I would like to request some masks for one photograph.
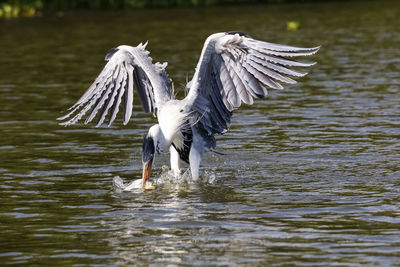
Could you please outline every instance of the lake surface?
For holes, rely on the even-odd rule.
[[[400,1],[343,1],[324,3],[196,9],[173,9],[125,11],[82,11],[45,15],[39,18],[0,21],[0,193],[0,264],[61,265],[117,265],[282,266],[329,266],[394,266],[400,263],[400,22]],[[320,52],[311,59],[319,62],[301,82],[282,91],[270,91],[270,96],[235,112],[231,129],[226,135],[217,137],[218,150],[226,156],[208,154],[202,164],[202,182],[189,183],[166,181],[152,191],[120,192],[113,188],[113,176],[121,176],[126,183],[141,176],[141,138],[156,119],[141,112],[138,101],[134,108],[135,116],[125,128],[119,119],[110,129],[81,124],[67,128],[58,125],[56,120],[87,88],[102,68],[107,50],[120,44],[136,45],[149,39],[148,47],[155,61],[169,61],[167,70],[178,88],[183,88],[187,75],[192,76],[204,40],[210,33],[240,29],[258,39],[300,46],[322,45]],[[165,177],[162,166],[168,164],[168,155],[161,155],[155,164],[154,177]],[[288,31],[285,24],[295,20],[301,24],[297,31]]]

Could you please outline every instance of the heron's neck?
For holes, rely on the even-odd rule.
[[[171,144],[166,138],[161,129],[159,124],[154,124],[149,130],[149,131],[148,135],[152,137],[155,143],[155,147],[162,151],[167,151],[169,147]]]
[[[162,152],[164,152],[168,151],[170,146],[171,146],[172,141],[168,140],[170,139],[165,138],[165,137],[161,130],[160,132],[159,141],[159,147]]]

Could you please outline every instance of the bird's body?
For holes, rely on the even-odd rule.
[[[171,169],[178,175],[181,167],[180,162],[189,163],[193,179],[199,178],[199,167],[203,153],[216,147],[215,135],[225,133],[228,129],[233,110],[239,108],[242,102],[251,105],[254,98],[264,98],[267,94],[267,87],[275,89],[284,89],[280,83],[297,83],[288,76],[301,77],[307,74],[296,71],[290,67],[311,67],[314,63],[295,62],[291,57],[308,56],[316,53],[320,47],[308,48],[301,48],[258,41],[245,34],[237,32],[215,33],[206,39],[193,79],[187,84],[188,94],[182,101],[174,99],[173,90],[169,85],[171,81],[165,70],[167,64],[153,63],[145,44],[134,47],[124,45],[110,50],[106,56],[107,64],[94,82],[76,104],[71,107],[72,111],[59,119],[64,120],[75,115],[67,121],[60,124],[68,126],[76,123],[91,109],[85,123],[92,121],[99,112],[97,127],[102,125],[108,115],[108,126],[114,121],[119,110],[119,106],[123,106],[123,118],[124,124],[128,123],[132,114],[133,97],[135,86],[145,112],[151,112],[157,116],[159,123],[151,127],[144,139],[143,148],[143,185],[150,176],[152,164],[155,153],[170,152],[171,158]]]

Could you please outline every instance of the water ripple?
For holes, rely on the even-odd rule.
[[[362,266],[395,266],[400,260],[400,167],[399,89],[399,2],[385,0],[342,3],[319,3],[261,6],[221,7],[196,10],[135,10],[123,12],[66,12],[64,17],[45,16],[28,21],[11,20],[0,26],[4,32],[0,41],[0,96],[2,100],[0,154],[0,221],[0,259],[3,264],[56,265],[115,265],[288,266]],[[227,26],[251,33],[257,38],[302,46],[323,45],[314,59],[319,63],[298,84],[286,87],[284,91],[271,91],[266,99],[256,101],[252,107],[244,106],[233,115],[230,132],[217,138],[217,150],[227,155],[207,154],[202,164],[202,182],[167,179],[162,166],[168,163],[168,155],[157,155],[153,176],[163,181],[154,190],[125,192],[114,190],[111,180],[118,175],[128,181],[141,178],[141,140],[154,119],[141,112],[140,104],[135,99],[134,116],[127,129],[119,121],[109,129],[80,125],[68,128],[60,126],[56,120],[81,94],[101,68],[105,51],[121,43],[133,44],[148,40],[153,59],[169,62],[168,71],[178,90],[185,82],[188,70],[193,70],[204,38],[211,32],[226,30]],[[293,32],[282,31],[288,21],[300,21],[300,30]]]

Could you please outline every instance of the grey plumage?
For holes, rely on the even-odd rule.
[[[181,143],[183,124],[189,122],[193,136],[191,148],[196,150],[200,155],[205,151],[215,147],[215,134],[222,134],[227,131],[231,122],[232,112],[243,104],[253,105],[254,98],[264,98],[268,93],[267,88],[278,89],[283,89],[283,84],[296,84],[295,78],[304,77],[307,73],[294,68],[306,68],[313,66],[314,62],[301,62],[294,60],[294,58],[314,55],[320,47],[306,48],[296,47],[265,42],[253,39],[249,35],[239,32],[228,33],[217,33],[208,37],[203,47],[193,78],[186,86],[189,90],[188,95],[181,101],[174,100],[173,90],[170,86],[171,81],[166,72],[167,63],[153,63],[145,44],[140,44],[136,47],[127,46],[123,45],[108,51],[105,58],[108,62],[93,83],[77,102],[70,108],[70,112],[58,120],[65,120],[60,124],[67,126],[77,123],[91,109],[90,115],[85,119],[85,124],[91,122],[99,112],[97,126],[101,126],[108,117],[107,123],[109,127],[117,117],[121,104],[123,108],[123,124],[127,124],[131,118],[135,87],[144,112],[156,115],[159,119],[159,127],[152,130],[153,135],[161,130],[166,147]]]

